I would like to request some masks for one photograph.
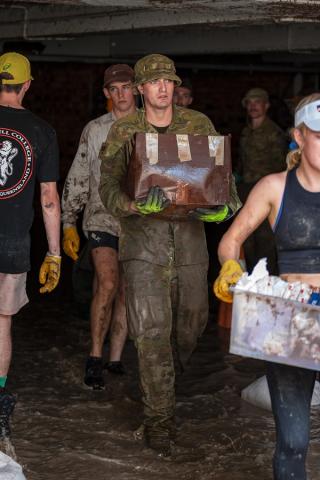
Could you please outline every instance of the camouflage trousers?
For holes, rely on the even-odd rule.
[[[177,267],[171,266],[165,267],[137,260],[123,262],[123,267],[126,285],[126,297],[129,335],[133,338],[138,352],[140,383],[145,416],[145,425],[151,427],[167,423],[173,419],[175,404],[175,368],[183,369],[197,344],[197,340],[207,324],[208,314],[207,264],[181,266]]]

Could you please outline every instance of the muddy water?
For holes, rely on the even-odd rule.
[[[103,392],[93,392],[84,388],[82,382],[84,362],[88,349],[88,321],[80,318],[72,305],[60,305],[47,299],[45,303],[29,305],[14,320],[14,354],[8,387],[19,396],[12,424],[12,440],[18,460],[22,465],[28,480],[214,480],[263,480],[272,479],[271,462],[274,439],[274,428],[271,414],[242,402],[239,394],[241,389],[264,372],[262,362],[244,359],[223,353],[216,328],[210,324],[194,355],[188,372],[179,379],[177,387],[177,411],[178,437],[172,460],[163,460],[145,447],[143,441],[135,440],[134,434],[142,419],[135,350],[131,342],[127,343],[124,358],[128,375],[119,378],[106,373],[107,389]],[[312,439],[308,463],[311,480],[319,479],[318,467],[320,459],[320,411],[316,407],[312,414]],[[7,451],[9,446],[1,446]]]

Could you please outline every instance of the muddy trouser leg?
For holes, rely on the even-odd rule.
[[[197,265],[177,266],[178,285],[176,315],[176,320],[175,324],[177,351],[182,368],[185,369],[187,363],[197,344],[198,339],[203,332],[207,324],[208,318],[208,295],[207,278],[208,264],[199,264]]]
[[[306,457],[309,443],[310,417],[310,406],[315,380],[315,371],[273,363],[267,363],[267,377],[272,404],[272,408],[275,420],[276,430],[276,447],[273,460],[274,480],[289,480],[293,479],[302,480],[307,480],[305,465]]]
[[[169,267],[164,267],[141,261],[134,260],[123,262],[123,267],[125,278],[125,286],[129,334],[134,341],[138,354],[140,382],[144,407],[145,419],[144,423],[148,427],[170,430],[170,426],[174,416],[175,400],[174,386],[175,376],[172,351],[170,339],[172,323],[171,281],[173,269]]]

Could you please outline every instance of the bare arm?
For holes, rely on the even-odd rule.
[[[281,197],[281,188],[282,182],[279,174],[267,176],[260,180],[252,190],[244,206],[228,230],[223,237],[218,248],[218,255],[221,264],[230,259],[239,260],[240,248],[243,243],[256,228],[267,218],[272,221],[276,213]]]
[[[55,255],[60,255],[60,203],[59,196],[57,191],[56,182],[44,182],[40,184],[41,192],[41,202],[43,217],[46,233],[48,244],[48,250],[50,254]]]

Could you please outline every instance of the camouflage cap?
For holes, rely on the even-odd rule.
[[[168,79],[174,81],[177,85],[181,85],[181,80],[176,74],[176,70],[173,61],[167,57],[163,55],[159,54],[150,54],[138,60],[134,67],[135,77],[135,86],[145,83],[149,81],[156,80],[161,78]]]
[[[249,99],[256,98],[262,99],[266,101],[267,102],[269,102],[269,96],[267,91],[261,88],[252,88],[246,93],[241,102],[243,107],[246,107],[246,103]]]

